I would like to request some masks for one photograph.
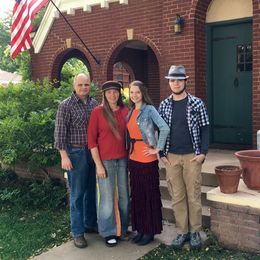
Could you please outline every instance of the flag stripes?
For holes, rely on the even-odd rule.
[[[32,21],[35,15],[49,0],[16,0],[13,10],[12,24],[11,41],[11,55],[14,59],[20,51],[26,50],[32,47],[32,42],[30,37],[30,33],[32,29]]]

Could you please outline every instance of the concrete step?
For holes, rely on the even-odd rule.
[[[209,206],[210,204],[210,203],[207,199],[207,192],[216,187],[208,186],[201,186],[201,201],[203,206]]]
[[[162,200],[163,207],[162,210],[163,217],[164,221],[171,223],[175,223],[175,220],[172,208],[172,202],[169,200]],[[202,226],[205,228],[209,228],[210,226],[210,207],[208,206],[203,206],[202,209]]]
[[[161,198],[165,200],[171,200],[171,197],[168,191],[167,182],[164,180],[160,180],[160,186]],[[210,190],[214,188],[215,187],[207,186],[201,186],[201,195],[202,205],[209,205],[209,202],[206,197],[206,193]]]
[[[216,177],[215,173],[206,172],[202,172],[202,185],[207,186],[217,187],[218,185],[217,177]],[[160,174],[160,180],[166,180],[166,169],[164,168],[160,168],[159,172]]]
[[[217,178],[215,174],[214,173],[202,172],[202,185],[207,186],[215,187],[219,186]]]

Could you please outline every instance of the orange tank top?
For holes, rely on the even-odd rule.
[[[132,152],[129,157],[132,160],[145,163],[151,162],[157,160],[157,155],[153,155],[145,156],[144,154],[144,150],[148,148],[148,145],[143,142],[145,141],[136,141],[134,145],[134,148]],[[140,111],[140,109],[134,109],[131,116],[127,126],[129,133],[130,137],[134,139],[142,139],[142,137],[141,133],[137,124],[137,118]],[[130,147],[130,152],[131,150],[131,145]]]

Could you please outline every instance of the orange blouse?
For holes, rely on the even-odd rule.
[[[136,141],[134,145],[134,147],[133,152],[129,155],[130,159],[136,161],[146,163],[151,162],[157,160],[157,155],[152,155],[146,156],[144,155],[144,151],[147,147],[148,149],[148,145],[143,142],[145,141]],[[136,120],[140,111],[140,109],[134,109],[127,125],[130,137],[136,139],[142,139],[142,136],[138,126],[136,122],[138,121]],[[131,146],[130,149],[131,151]]]

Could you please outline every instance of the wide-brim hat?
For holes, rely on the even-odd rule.
[[[122,83],[117,81],[109,81],[105,82],[102,86],[102,90],[103,92],[110,89],[115,89],[119,91],[120,91],[122,87]]]
[[[167,76],[164,77],[167,79],[177,79],[184,80],[190,77],[186,75],[186,73],[185,69],[183,65],[172,65],[170,68]]]

